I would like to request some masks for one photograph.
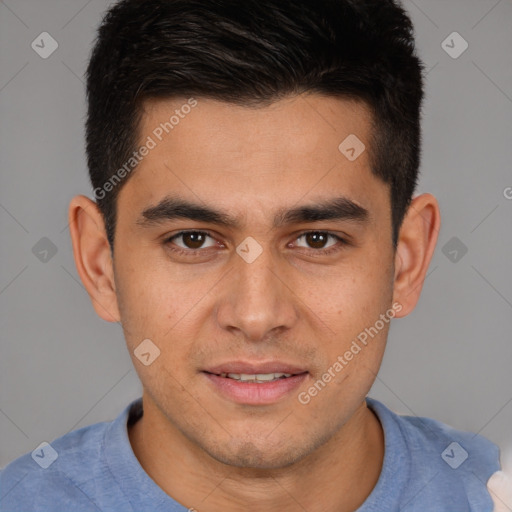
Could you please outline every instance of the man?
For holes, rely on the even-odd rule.
[[[422,65],[415,53],[411,22],[401,7],[393,0],[145,0],[124,0],[111,7],[101,26],[88,69],[87,157],[96,202],[79,195],[72,200],[68,214],[77,270],[101,319],[121,323],[132,359],[143,386],[143,398],[129,405],[115,421],[77,430],[11,463],[1,475],[2,510],[221,511],[490,511],[493,504],[485,484],[499,468],[499,449],[488,440],[426,418],[400,417],[367,395],[380,368],[391,320],[409,314],[417,303],[441,225],[437,201],[431,194],[414,195],[420,158],[420,112],[423,95]]]

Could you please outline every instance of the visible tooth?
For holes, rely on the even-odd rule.
[[[239,378],[240,378],[241,381],[252,381],[256,380],[256,375],[252,374],[240,374]]]
[[[262,381],[270,381],[276,379],[279,374],[257,374],[256,377],[257,380]]]
[[[257,374],[241,374],[229,373],[227,374],[221,374],[221,376],[230,378],[235,380],[239,380],[245,382],[268,382],[279,379],[285,377],[291,377],[293,374],[281,373]]]

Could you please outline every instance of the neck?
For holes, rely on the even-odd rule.
[[[318,449],[299,462],[284,468],[270,470],[232,467],[216,461],[176,429],[172,428],[149,398],[144,395],[144,413],[142,418],[129,428],[129,437],[132,448],[142,467],[161,489],[178,502],[202,512],[229,512],[243,509],[249,512],[264,510],[271,512],[305,509],[309,512],[352,512],[362,505],[377,483],[382,467],[384,455],[384,437],[380,422],[364,401],[347,423],[331,438]]]

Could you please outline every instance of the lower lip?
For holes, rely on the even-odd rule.
[[[223,397],[240,404],[255,405],[265,405],[274,403],[282,399],[293,392],[304,382],[309,373],[305,373],[264,383],[244,382],[238,380],[227,378],[212,374],[204,373],[214,387]]]

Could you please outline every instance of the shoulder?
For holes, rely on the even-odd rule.
[[[439,504],[437,510],[448,510],[447,505],[453,503],[459,510],[478,511],[492,510],[492,502],[486,487],[487,482],[492,474],[500,469],[499,456],[499,448],[489,440],[480,435],[456,429],[446,424],[431,418],[396,414],[378,401],[370,399],[369,404],[379,417],[384,427],[384,431],[393,432],[403,440],[409,469],[406,498],[421,503]]]
[[[105,433],[112,422],[102,422],[73,431],[49,443],[42,443],[32,452],[24,455],[13,461],[0,472],[0,511],[5,512],[18,511],[55,510],[93,511],[102,509],[94,500],[95,492],[88,492],[88,488],[95,482],[106,481],[107,466],[101,463]]]

